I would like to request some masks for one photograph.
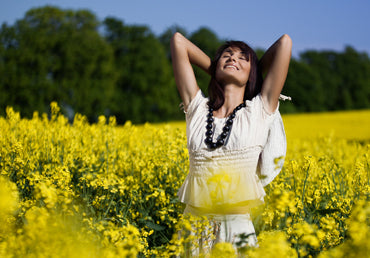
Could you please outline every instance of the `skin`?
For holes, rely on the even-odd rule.
[[[251,66],[244,53],[243,54],[239,48],[227,48],[223,53],[217,65],[216,74],[216,78],[220,83],[224,85],[225,93],[225,102],[223,106],[219,109],[214,112],[214,116],[222,118],[229,116],[236,106],[243,102],[243,98],[245,89],[249,76]]]
[[[192,67],[192,64],[197,66],[209,73],[209,69],[211,64],[211,59],[200,49],[181,34],[176,32],[171,39],[171,52],[173,63],[174,74],[177,87],[185,107],[187,107],[190,102],[195,96],[199,89]],[[278,105],[279,96],[285,82],[291,57],[292,41],[288,35],[284,34],[268,49],[260,60],[260,64],[265,75],[261,92],[262,99],[266,110],[271,113],[275,111]],[[238,48],[229,48],[224,51],[217,66],[216,75],[216,79],[224,85],[225,93],[225,101],[222,107],[214,112],[214,117],[227,117],[234,109],[238,105],[243,102],[243,97],[250,70],[250,65],[248,61],[243,59],[243,55]],[[229,65],[234,66],[239,69],[230,68]]]
[[[217,80],[223,84],[227,84],[231,82],[235,83],[236,86],[243,87],[245,86],[248,80],[250,72],[251,66],[249,61],[245,54],[237,47],[228,47],[223,53],[220,58],[217,65],[216,72],[216,76]]]

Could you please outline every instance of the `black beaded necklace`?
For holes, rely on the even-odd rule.
[[[209,113],[207,114],[206,137],[205,142],[208,147],[208,148],[213,149],[219,148],[225,144],[225,140],[228,136],[230,133],[233,122],[234,117],[235,119],[236,113],[237,111],[244,107],[246,107],[246,103],[241,103],[241,104],[237,106],[229,116],[222,130],[222,132],[218,138],[217,142],[213,142],[213,121],[214,123],[213,113],[214,109],[211,107],[209,107]]]

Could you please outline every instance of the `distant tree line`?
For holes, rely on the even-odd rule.
[[[6,106],[11,106],[21,112],[22,116],[31,117],[34,110],[41,113],[48,112],[51,101],[57,101],[65,114],[72,119],[75,113],[85,114],[92,123],[100,115],[115,116],[120,124],[130,120],[135,123],[164,121],[181,119],[185,116],[178,107],[180,100],[176,88],[172,70],[169,44],[172,34],[176,31],[180,31],[203,50],[212,57],[223,40],[208,28],[201,28],[189,35],[182,27],[173,26],[156,37],[148,26],[127,25],[121,20],[114,18],[107,18],[101,22],[89,10],[63,10],[55,7],[48,6],[29,10],[22,19],[16,21],[14,25],[2,24],[0,31],[0,115],[4,116]],[[343,52],[327,51],[304,51],[298,59],[292,59],[287,80],[283,93],[292,97],[293,101],[280,106],[281,112],[304,112],[334,110],[361,109],[370,107],[370,60],[367,53],[360,53],[348,46]],[[206,94],[209,76],[199,69],[194,68],[200,86]],[[258,56],[263,55],[263,50],[257,49]]]

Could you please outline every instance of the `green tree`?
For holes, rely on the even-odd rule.
[[[319,75],[315,69],[311,66],[306,63],[298,61],[295,59],[291,59],[290,65],[286,82],[283,91],[284,94],[291,96],[292,102],[283,103],[280,107],[282,113],[289,112],[320,111],[325,109],[325,101],[323,89],[321,80]]]
[[[213,59],[218,49],[221,45],[223,43],[213,31],[205,27],[201,27],[196,31],[191,34],[189,38],[192,42],[205,52],[211,59]],[[194,67],[194,71],[197,78],[197,81],[199,86],[205,94],[207,94],[209,81],[210,81],[210,76],[198,67]]]
[[[331,51],[307,51],[300,55],[301,61],[309,66],[313,70],[318,74],[321,86],[314,88],[310,91],[314,93],[316,92],[318,96],[325,98],[325,104],[322,106],[314,103],[317,107],[312,110],[306,110],[309,111],[314,111],[333,110],[337,109],[337,101],[340,97],[340,93],[338,90],[341,80],[341,75],[336,72],[335,65],[335,60],[337,59],[338,53]],[[311,77],[307,76],[307,80]]]
[[[186,29],[180,26],[176,25],[174,25],[165,30],[159,37],[159,40],[165,48],[166,56],[172,63],[171,58],[170,42],[172,37],[175,32],[179,32],[186,37],[187,37],[187,34]]]
[[[112,18],[107,18],[104,20],[105,30],[105,38],[110,43],[114,50],[115,62],[115,66],[119,73],[114,103],[112,110],[120,121],[130,120],[134,122],[159,121],[178,118],[182,113],[176,108],[180,102],[175,85],[171,67],[169,61],[166,57],[165,50],[162,44],[146,26],[125,26],[122,21]]]
[[[368,86],[370,82],[370,60],[366,53],[361,54],[356,52],[353,48],[347,47],[343,53],[340,53],[332,51],[306,51],[301,56],[301,62],[306,64],[318,74],[321,85],[320,89],[314,88],[310,91],[321,94],[317,96],[323,96],[325,101],[319,105],[315,111],[322,110],[337,110],[365,108],[370,106],[369,100],[370,98],[370,90]],[[305,110],[303,111],[312,111],[311,109]]]
[[[370,59],[366,53],[359,53],[355,51],[352,47],[347,46],[344,52],[337,56],[335,63],[335,67],[336,73],[341,74],[341,80],[338,86],[339,90],[339,96],[336,103],[336,109],[351,109],[368,108],[370,105]]]
[[[180,31],[212,58],[222,43],[216,34],[208,28],[202,27],[188,35],[184,28],[174,25],[156,37],[147,26],[128,26],[118,19],[108,18],[102,23],[88,10],[62,10],[55,7],[48,6],[29,10],[24,17],[11,26],[3,23],[0,30],[0,115],[4,115],[6,106],[12,106],[26,116],[31,116],[33,111],[48,112],[50,101],[57,101],[71,119],[75,111],[84,114],[93,122],[99,114],[115,115],[120,123],[130,120],[137,123],[163,121],[183,118],[182,112],[177,108],[180,101],[175,85],[171,66],[170,39],[175,31]],[[368,54],[358,52],[351,47],[346,47],[345,52],[325,51],[304,51],[298,59],[292,59],[283,94],[292,96],[293,101],[281,105],[281,112],[298,112],[370,108],[370,60]],[[206,94],[210,76],[197,67],[193,67],[200,87]],[[260,57],[264,51],[257,49],[257,53]],[[103,27],[103,36],[99,31]]]
[[[113,54],[111,48],[98,33],[98,27],[99,23],[96,18],[91,12],[84,10],[73,11],[69,10],[62,10],[55,7],[48,6],[29,10],[23,19],[17,21],[15,25],[10,27],[3,24],[0,35],[2,46],[5,50],[2,57],[4,63],[6,76],[1,76],[0,83],[3,91],[7,91],[11,97],[1,103],[2,107],[10,105],[20,108],[23,114],[29,116],[35,110],[46,112],[51,101],[58,101],[72,116],[75,111],[83,114],[94,120],[98,114],[102,114],[107,111],[114,88],[115,77],[113,63]]]

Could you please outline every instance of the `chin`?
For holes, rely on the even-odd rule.
[[[248,78],[247,79],[243,78],[241,78],[234,73],[232,73],[221,71],[223,72],[217,72],[216,75],[216,80],[221,83],[224,84],[236,84],[241,86],[245,86],[247,84]]]

